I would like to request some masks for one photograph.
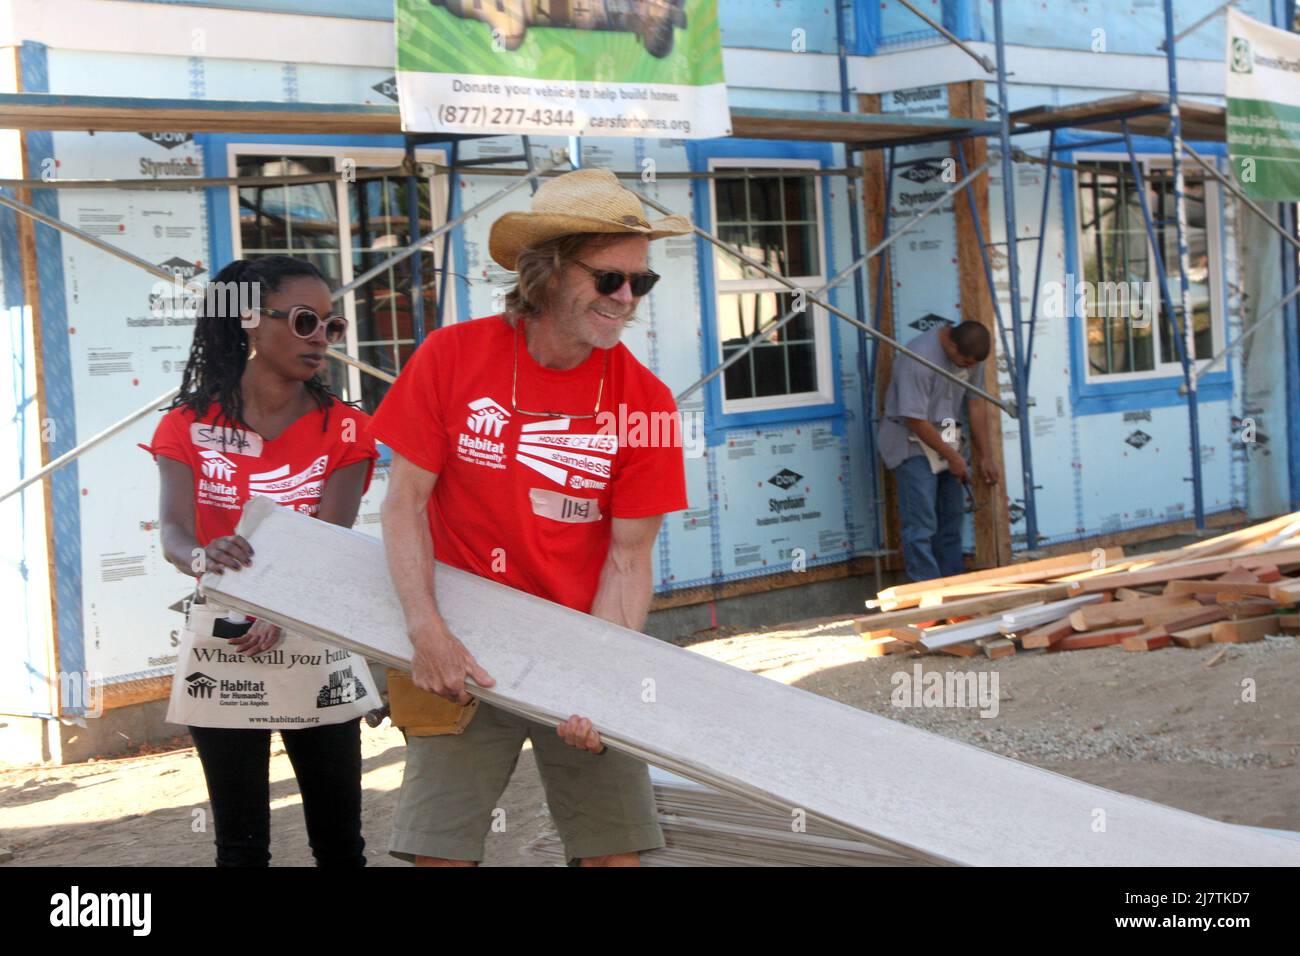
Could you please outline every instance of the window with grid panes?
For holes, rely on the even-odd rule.
[[[816,179],[782,167],[715,165],[712,183],[717,236],[774,271],[810,289],[823,284]],[[764,339],[723,374],[723,392],[729,410],[744,410],[758,406],[796,404],[800,395],[821,402],[818,336],[826,333],[816,311],[810,307]],[[796,296],[786,287],[722,250],[716,250],[717,322],[722,361],[738,352],[758,330],[792,310]],[[744,173],[743,177],[727,178],[726,173]]]
[[[396,165],[401,156],[394,156],[391,162],[358,163],[356,181],[342,183],[347,206],[347,223],[339,222],[339,184],[334,182],[242,186],[238,191],[239,229],[243,258],[285,253],[314,263],[336,288],[379,263],[413,240],[407,226],[407,184],[405,176],[366,178],[365,170]],[[411,259],[406,259],[355,291],[339,307],[351,320],[347,354],[396,375],[415,349],[411,301]],[[236,161],[240,176],[272,176],[335,172],[344,155],[240,155]],[[353,377],[360,394],[350,385],[348,372],[341,363],[331,362],[327,369],[333,391],[374,411],[388,388],[387,383],[367,374]],[[432,328],[436,312],[437,264],[426,254],[421,272],[426,330]],[[432,230],[429,179],[419,178],[420,235]]]
[[[1128,161],[1079,160],[1078,212],[1082,277],[1096,293],[1086,297],[1085,330],[1089,378],[1122,376],[1139,377],[1175,374],[1181,370],[1174,329],[1183,325],[1173,179],[1168,167],[1149,162],[1143,167],[1144,188],[1175,306],[1173,323],[1159,293],[1157,264],[1151,250],[1136,183]],[[1220,280],[1216,230],[1204,180],[1186,177],[1185,192],[1189,262],[1188,278],[1192,311],[1190,341],[1183,339],[1191,357],[1198,361],[1210,359],[1223,340],[1219,312]],[[1141,284],[1144,290],[1136,306],[1131,295],[1105,294],[1121,285]]]

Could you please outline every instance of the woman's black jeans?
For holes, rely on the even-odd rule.
[[[361,779],[360,722],[359,718],[342,723],[280,732],[299,785],[309,842],[318,867],[364,867],[364,842],[361,831]],[[203,767],[213,813],[218,867],[257,867],[270,865],[270,818],[269,767],[271,730],[189,727]]]

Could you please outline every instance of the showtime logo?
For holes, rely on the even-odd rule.
[[[511,414],[491,398],[485,397],[469,403],[468,407],[472,411],[466,421],[467,427],[477,434],[490,438],[499,438]]]

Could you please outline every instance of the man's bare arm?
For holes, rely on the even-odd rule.
[[[385,551],[390,574],[401,605],[413,651],[412,678],[417,687],[463,704],[471,699],[464,686],[467,675],[481,686],[489,687],[495,682],[448,629],[438,609],[434,588],[435,567],[433,545],[428,522],[429,499],[438,477],[394,452],[387,490],[381,512]]]
[[[612,518],[611,544],[600,575],[597,591],[590,612],[593,616],[639,631],[646,620],[653,591],[652,568],[653,547],[663,519],[662,514],[650,517],[631,519]]]

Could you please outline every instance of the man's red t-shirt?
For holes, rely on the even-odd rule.
[[[620,343],[610,350],[594,349],[586,361],[570,371],[549,370],[531,358],[521,334],[501,315],[451,325],[431,333],[399,376],[372,419],[371,435],[420,467],[439,476],[430,501],[429,522],[437,560],[585,612],[590,611],[610,542],[611,519],[655,516],[687,508],[680,422],[671,392]],[[516,353],[518,357],[517,410],[511,402]],[[594,415],[598,394],[601,416],[571,419],[559,415]]]
[[[327,411],[319,408],[300,417],[275,439],[267,441],[251,430],[234,430],[227,423],[217,424],[221,408],[214,404],[200,422],[191,410],[182,406],[171,410],[160,420],[150,445],[141,445],[146,451],[188,464],[193,474],[197,542],[203,547],[215,538],[233,534],[244,504],[253,496],[263,496],[308,515],[316,514],[326,480],[334,471],[360,461],[369,461],[365,483],[368,488],[378,450],[369,434],[369,415],[336,400]]]

